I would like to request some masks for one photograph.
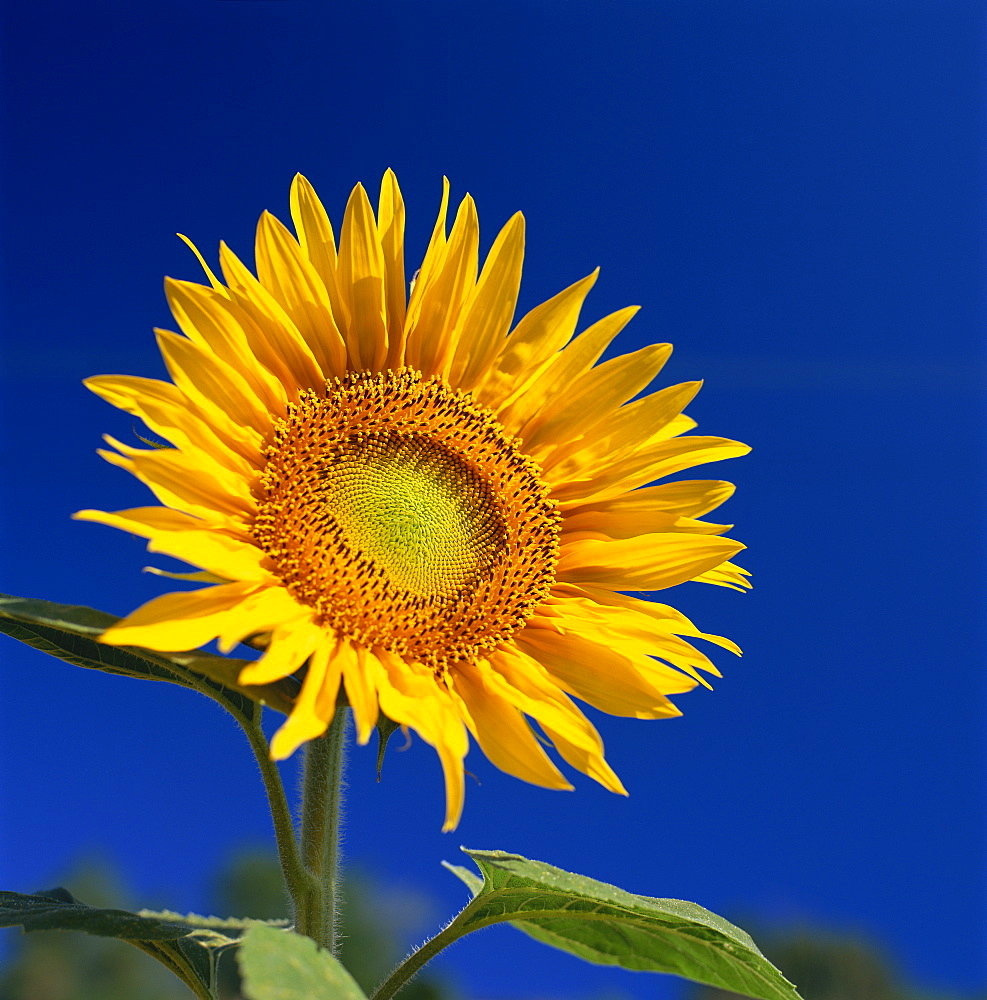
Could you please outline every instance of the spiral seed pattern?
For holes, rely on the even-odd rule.
[[[320,622],[369,647],[380,646],[441,673],[456,661],[475,658],[515,634],[550,593],[559,554],[560,517],[536,466],[505,433],[491,413],[474,405],[468,395],[410,369],[373,374],[360,371],[328,382],[322,391],[305,390],[277,427],[260,483],[259,509],[253,529],[258,544],[269,554],[276,573],[297,600],[317,610]]]

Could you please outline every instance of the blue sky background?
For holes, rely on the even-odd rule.
[[[161,0],[124,2],[6,4],[3,15],[3,590],[124,613],[163,590],[138,539],[67,517],[81,507],[116,509],[150,502],[141,486],[93,455],[103,431],[127,438],[132,423],[81,387],[90,373],[164,374],[150,330],[171,324],[161,289],[162,275],[199,279],[197,264],[173,233],[186,232],[212,260],[221,237],[249,258],[255,221],[265,207],[287,220],[287,188],[296,170],[311,178],[336,221],[356,180],[374,191],[386,166],[397,170],[408,205],[408,270],[422,255],[445,175],[477,198],[485,247],[516,208],[529,220],[522,307],[530,307],[600,265],[585,321],[634,302],[644,307],[620,341],[621,351],[666,339],[678,347],[661,381],[707,380],[691,411],[702,432],[737,437],[755,446],[751,457],[705,470],[739,485],[723,516],[736,523],[757,588],[748,596],[692,583],[664,596],[708,630],[736,638],[746,657],[717,656],[725,675],[713,691],[683,697],[684,718],[655,724],[599,717],[611,760],[632,793],[623,801],[580,779],[576,794],[545,792],[499,774],[474,751],[465,818],[456,834],[440,835],[442,787],[435,754],[421,743],[389,756],[381,785],[373,783],[373,749],[352,753],[346,853],[381,877],[415,885],[435,896],[439,917],[464,903],[464,889],[438,865],[466,846],[512,850],[648,894],[693,899],[723,914],[852,929],[883,945],[918,983],[970,992],[986,987],[983,573],[983,4],[950,0],[707,0],[345,3],[316,0]],[[207,906],[209,873],[233,846],[269,837],[264,799],[244,740],[215,706],[187,692],[76,669],[6,641],[0,652],[0,884],[24,892],[52,882],[84,851],[99,847],[150,902],[180,910]],[[471,997],[673,997],[672,981],[582,965],[503,928],[473,936],[440,961]]]

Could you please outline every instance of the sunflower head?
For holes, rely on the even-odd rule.
[[[211,586],[157,597],[108,630],[102,641],[165,650],[191,649],[216,639],[226,652],[249,635],[269,635],[264,655],[243,670],[241,683],[260,685],[296,673],[303,683],[292,712],[272,741],[272,754],[282,759],[325,730],[341,699],[352,707],[359,742],[367,742],[380,713],[435,746],[443,766],[447,796],[446,830],[458,824],[464,797],[463,761],[471,735],[495,765],[523,779],[552,788],[572,787],[548,755],[533,723],[567,763],[617,792],[625,791],[604,759],[602,742],[575,700],[613,714],[654,719],[680,714],[668,696],[687,691],[717,669],[688,639],[702,638],[739,653],[731,641],[702,632],[674,608],[631,596],[693,580],[743,589],[747,574],[729,560],[744,546],[721,536],[730,527],[699,520],[732,494],[728,482],[667,479],[695,465],[744,454],[747,446],[726,439],[688,435],[694,424],[682,411],[700,386],[690,382],[642,395],[671,353],[667,344],[597,362],[636,309],[609,314],[574,337],[594,272],[513,322],[523,257],[523,216],[508,220],[480,268],[476,208],[467,194],[447,230],[448,183],[428,248],[408,295],[404,263],[404,205],[395,176],[386,172],[375,212],[362,185],[350,196],[337,243],[326,212],[308,181],[297,175],[290,191],[295,235],[266,212],[257,225],[256,275],[221,244],[222,281],[203,263],[209,285],[167,280],[167,295],[180,332],[157,331],[171,382],[120,376],[92,377],[89,387],[171,443],[167,449],[137,449],[112,440],[104,456],[148,484],[161,506],[75,515],[144,536],[150,550],[180,558],[205,571]]]

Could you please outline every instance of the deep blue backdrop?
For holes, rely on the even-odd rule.
[[[353,753],[346,851],[379,873],[427,888],[450,913],[465,891],[437,865],[461,844],[510,849],[651,894],[693,898],[721,912],[855,929],[884,944],[920,983],[972,991],[985,986],[982,501],[983,4],[943,0],[704,0],[332,3],[315,0],[162,0],[128,3],[34,1],[3,10],[3,590],[124,612],[163,590],[136,538],[67,518],[80,507],[115,509],[148,502],[142,487],[92,454],[103,430],[129,436],[130,420],[86,393],[79,380],[94,373],[162,374],[150,328],[171,325],[160,286],[163,274],[198,279],[196,263],[172,233],[185,231],[213,258],[220,237],[249,257],[254,223],[264,207],[287,219],[287,187],[296,169],[312,178],[335,220],[357,179],[374,189],[385,167],[396,168],[409,206],[408,268],[425,248],[444,174],[477,198],[486,242],[518,207],[530,223],[522,305],[532,305],[601,264],[587,320],[632,302],[645,307],[620,344],[625,351],[660,338],[678,345],[666,380],[707,379],[693,412],[703,430],[753,443],[752,457],[707,471],[740,484],[725,513],[745,542],[757,589],[745,596],[692,583],[667,596],[707,629],[737,638],[746,658],[718,657],[726,676],[714,692],[684,697],[685,718],[656,724],[600,718],[610,757],[633,794],[623,801],[580,779],[576,794],[548,793],[500,775],[474,752],[465,821],[454,835],[439,834],[442,788],[434,754],[420,743],[388,760],[383,784],[373,784],[371,748]],[[148,899],[179,909],[205,906],[209,872],[232,845],[268,837],[268,820],[253,765],[239,735],[215,707],[183,691],[85,672],[9,643],[3,645],[1,885],[26,892],[56,878],[82,850],[100,846]],[[442,961],[473,997],[588,996],[606,989],[637,998],[672,995],[659,979],[584,966],[503,929],[468,939]]]

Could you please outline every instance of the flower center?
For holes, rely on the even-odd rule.
[[[490,414],[437,378],[427,379],[409,368],[380,374],[354,373],[328,382],[322,391],[306,390],[277,425],[260,483],[261,496],[253,533],[293,598],[317,610],[317,620],[368,647],[380,646],[440,671],[456,660],[475,658],[513,635],[548,595],[558,561],[560,518],[536,467]]]

